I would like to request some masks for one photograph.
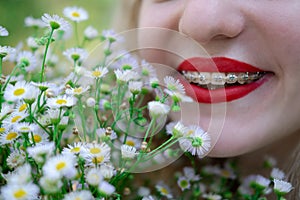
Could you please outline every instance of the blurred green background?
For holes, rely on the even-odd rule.
[[[110,28],[110,24],[114,15],[114,8],[118,0],[0,0],[0,25],[5,27],[9,32],[9,37],[0,37],[0,45],[2,46],[6,45],[13,46],[17,45],[22,39],[23,43],[32,32],[32,28],[25,27],[24,22],[25,17],[30,16],[35,18],[39,18],[45,13],[56,14],[66,19],[63,14],[63,9],[68,6],[76,6],[84,8],[89,14],[89,19],[78,24],[79,32],[83,32],[84,29],[90,24],[100,32],[104,29]]]

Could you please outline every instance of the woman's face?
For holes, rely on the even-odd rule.
[[[254,150],[282,137],[295,132],[300,128],[300,25],[300,0],[294,0],[200,0],[142,0],[138,27],[160,27],[174,30],[190,37],[203,46],[215,63],[215,67],[209,65],[203,66],[207,61],[200,56],[189,60],[184,63],[175,63],[170,60],[170,65],[180,71],[186,71],[185,78],[195,82],[191,84],[192,90],[196,96],[201,114],[200,122],[204,127],[211,121],[211,114],[205,111],[215,105],[226,105],[226,114],[220,137],[210,155],[215,156],[231,156],[245,153]],[[225,88],[208,90],[196,84],[200,83],[200,76],[216,82],[212,87],[216,86],[218,80],[225,81]],[[156,57],[164,57],[164,54],[157,54]],[[217,76],[211,79],[207,77]],[[240,81],[236,81],[237,76]]]

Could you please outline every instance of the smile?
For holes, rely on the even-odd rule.
[[[186,60],[178,66],[178,70],[183,76],[185,80],[183,83],[188,94],[201,103],[216,103],[232,101],[243,97],[257,89],[267,81],[274,74],[271,72],[265,71],[251,65],[232,59],[221,57],[211,59],[203,58],[196,58],[198,57]]]
[[[206,72],[181,71],[186,80],[191,83],[197,84],[198,86],[212,90],[220,88],[234,86],[251,83],[261,78],[265,73],[266,72],[254,72],[236,73],[234,72],[226,73],[212,72],[214,73]]]

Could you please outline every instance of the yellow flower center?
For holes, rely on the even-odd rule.
[[[73,12],[72,15],[74,17],[80,17],[80,14],[77,12]]]
[[[92,161],[95,165],[96,164],[102,163],[103,159],[104,161],[104,156],[97,156],[99,157],[94,157]]]
[[[186,134],[189,135],[193,134],[195,132],[193,130],[189,130],[189,132],[188,130]]]
[[[62,105],[66,104],[68,102],[64,99],[58,99],[56,102],[57,104]]]
[[[27,108],[26,104],[22,104],[19,108],[19,112],[21,112],[25,110]]]
[[[35,135],[33,136],[34,142],[38,143],[42,141],[42,137],[39,135]]]
[[[80,86],[79,88],[75,88],[74,90],[74,94],[75,93],[79,94],[82,93],[82,88]]]
[[[101,149],[99,148],[93,147],[95,148],[91,148],[90,151],[90,153],[95,154],[97,154],[101,152]]]
[[[5,128],[1,127],[0,128],[0,133],[3,133],[5,130]]]
[[[135,146],[135,142],[131,140],[127,140],[126,143],[126,145],[131,146],[135,147],[133,146]]]
[[[169,194],[168,190],[165,188],[161,188],[161,193],[164,194]]]
[[[81,200],[81,198],[80,197],[76,197],[75,200]]]
[[[64,162],[60,162],[56,165],[56,169],[59,171],[66,167],[66,163]]]
[[[225,177],[230,177],[230,172],[227,170],[222,170],[221,173],[222,176]]]
[[[19,129],[22,131],[30,131],[30,128],[28,127],[24,127],[26,126],[22,127]]]
[[[7,134],[6,139],[8,140],[12,140],[16,138],[17,138],[18,134],[15,132],[11,132]]]
[[[80,152],[80,147],[75,147],[71,149],[72,154],[73,153],[77,153]]]
[[[17,122],[21,117],[22,116],[16,116],[12,118],[11,121],[13,123]]]
[[[97,71],[93,71],[92,74],[94,77],[100,77],[102,73],[100,72],[102,71],[95,70]]]
[[[20,197],[20,199],[26,196],[27,192],[26,191],[22,189],[17,189],[19,190],[16,190],[13,194],[15,198],[19,199]]]
[[[13,94],[15,95],[13,96],[19,96],[25,93],[25,89],[23,88],[19,88],[15,90]]]

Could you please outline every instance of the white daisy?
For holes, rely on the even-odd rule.
[[[24,112],[13,112],[10,116],[3,120],[3,124],[5,124],[11,127],[12,126],[15,124],[16,124],[27,117],[28,115],[28,113]]]
[[[30,82],[30,84],[38,88],[40,89],[38,90],[45,91],[50,88],[57,88],[57,87],[54,83],[46,82],[41,82],[43,83],[37,82]]]
[[[20,113],[28,111],[27,110],[27,104],[21,101],[17,103],[15,107],[15,112],[20,112]]]
[[[77,171],[75,167],[76,161],[74,156],[70,154],[63,154],[65,155],[59,154],[61,155],[57,155],[48,159],[43,167],[43,172],[49,176],[54,178],[58,178],[65,177],[69,179],[74,178],[77,172]]]
[[[3,59],[4,61],[6,56],[11,54],[15,52],[16,50],[16,49],[9,46],[0,46],[0,58],[5,58]]]
[[[84,35],[86,39],[91,40],[96,38],[96,36],[97,38],[99,34],[97,30],[98,29],[93,28],[95,27],[89,26],[84,30]]]
[[[142,144],[142,140],[140,138],[136,138],[128,135],[126,139],[126,140],[125,144],[129,146],[135,147],[136,149],[140,148],[141,144]],[[122,135],[119,139],[122,144],[123,144],[124,138],[125,140],[125,135]]]
[[[7,131],[4,133],[0,135],[0,144],[3,145],[12,143],[16,141],[19,137],[20,136],[19,133],[13,130],[8,130],[10,131]]]
[[[192,133],[188,133],[181,138],[179,140],[180,147],[185,151],[189,151],[192,155],[199,155],[197,156],[201,158],[210,150],[211,144],[211,139],[208,133],[206,132],[198,126],[190,126],[189,129],[193,131]]]
[[[11,168],[15,168],[19,166],[20,166],[25,163],[26,159],[26,156],[24,152],[22,151],[13,151],[7,158],[7,165]]]
[[[8,101],[18,101],[23,99],[29,95],[30,95],[31,91],[34,91],[35,89],[34,87],[25,81],[19,81],[14,85],[8,84],[6,89],[4,93],[4,98]]]
[[[172,130],[172,134],[173,136],[178,138],[179,137],[183,136],[187,131],[187,127],[182,124],[181,122],[177,122],[174,126]]]
[[[5,27],[1,26],[0,27],[0,36],[8,36],[9,34],[9,33]]]
[[[85,86],[87,87],[78,86],[80,87],[71,88],[67,88],[66,91],[65,91],[67,95],[81,95],[86,92],[90,89],[90,86]]]
[[[108,69],[106,67],[102,68],[104,67],[101,67],[97,68],[92,71],[87,71],[85,75],[86,76],[97,79],[105,77],[105,76],[108,72]]]
[[[22,184],[9,184],[2,187],[1,190],[2,196],[4,200],[23,200],[38,199],[39,187],[32,183],[27,183],[29,184],[20,185]]]
[[[141,89],[142,91],[143,83],[140,81],[129,81],[128,86],[128,88],[131,93],[136,95],[136,94],[140,93]]]
[[[39,18],[34,18],[31,16],[29,16],[25,18],[24,22],[26,27],[30,27],[41,28],[45,27],[45,25],[41,19]]]
[[[276,166],[277,164],[277,160],[273,157],[267,155],[266,157],[265,155],[264,161],[264,165],[269,168],[272,168]]]
[[[38,145],[43,144],[49,142],[48,134],[47,134],[40,129],[41,128],[36,127],[35,131],[33,131],[32,135],[29,136],[29,139],[32,144]]]
[[[80,142],[77,143],[75,143],[72,145],[68,144],[67,147],[64,147],[62,153],[63,154],[67,154],[71,153],[72,154],[79,155],[81,151],[82,153],[83,149],[85,149],[84,145]]]
[[[96,105],[96,101],[95,98],[91,97],[89,97],[88,99],[87,97],[86,104],[88,107],[94,107]]]
[[[52,108],[70,107],[74,106],[76,103],[76,98],[68,96],[60,96],[53,98],[49,98],[47,102],[47,104],[50,108],[54,109]]]
[[[110,159],[110,147],[105,143],[98,144],[94,143],[90,143],[88,144],[87,144],[85,149],[81,152],[81,156],[86,160],[87,165],[91,166],[100,165],[109,161]]]
[[[38,127],[36,124],[31,124],[27,122],[24,122],[16,124],[16,128],[15,129],[19,132],[23,133],[32,132],[36,131]]]
[[[183,170],[184,176],[188,178],[189,181],[196,181],[200,180],[200,176],[196,174],[194,168],[190,167],[184,167]]]
[[[63,186],[62,180],[60,179],[54,179],[53,177],[49,176],[46,175],[46,176],[41,177],[39,181],[40,186],[42,187],[45,192],[50,193],[56,193],[61,191],[61,187]]]
[[[252,186],[256,188],[257,187],[259,187],[261,189],[265,189],[270,185],[271,181],[267,178],[264,177],[260,175],[256,175],[255,177],[254,175],[254,180],[250,183]]]
[[[120,82],[122,83],[127,82],[131,80],[135,80],[139,79],[139,74],[137,72],[129,70],[124,70],[116,69],[118,70],[114,70],[115,76],[116,74],[116,79]]]
[[[142,200],[155,200],[155,198],[153,196],[149,195],[145,196],[143,196]]]
[[[164,79],[164,82],[167,89],[169,90],[178,92],[182,94],[185,94],[185,89],[183,85],[181,84],[179,80],[174,78],[170,76],[166,76]]]
[[[127,70],[137,70],[139,67],[139,65],[136,59],[132,57],[123,57],[120,59],[115,63],[114,64],[116,67],[115,68],[126,71]]]
[[[156,77],[152,77],[149,79],[149,83],[152,88],[156,88],[160,85],[159,81]]]
[[[152,118],[156,118],[160,116],[165,116],[169,113],[170,109],[170,107],[169,106],[158,101],[151,101],[149,102],[148,103],[148,107],[149,113]]]
[[[102,180],[103,182],[103,174],[102,176],[100,168],[92,168],[88,170],[85,176],[86,182],[90,185],[94,186],[98,186],[99,185]]]
[[[105,181],[103,181],[99,184],[98,189],[99,192],[109,196],[110,195],[114,193],[116,189],[114,186],[109,183]]]
[[[88,15],[87,11],[80,7],[73,6],[75,7],[68,7],[64,8],[63,13],[65,16],[66,17],[73,21],[78,22],[82,21],[87,20],[89,16]]]
[[[121,152],[122,158],[126,160],[130,160],[134,159],[137,154],[137,151],[135,147],[133,146],[131,146],[124,144],[121,147]]]
[[[271,178],[274,179],[283,180],[285,177],[285,173],[281,170],[277,168],[273,168],[271,172]]]
[[[106,163],[100,166],[100,171],[102,175],[106,180],[110,180],[116,173],[116,171],[112,164]]]
[[[50,143],[47,143],[27,148],[27,151],[30,157],[32,157],[38,164],[42,164],[49,158],[53,155],[55,147],[55,144],[52,142],[48,142]]]
[[[138,193],[137,191],[138,196],[141,196],[142,197],[150,195],[150,189],[148,187],[140,186],[138,189]]]
[[[0,112],[0,120],[2,120],[6,117],[12,112],[13,112],[13,108],[10,104],[4,103],[2,104],[2,108]]]
[[[124,40],[122,36],[118,35],[114,30],[103,30],[102,33],[102,38],[105,40],[109,40],[111,42],[122,42]]]
[[[202,195],[203,198],[209,200],[222,200],[222,196],[218,195],[219,194],[206,193]]]
[[[63,200],[94,200],[94,198],[91,192],[86,190],[80,190],[82,191],[77,191],[71,192],[65,195]]]
[[[177,181],[177,185],[179,186],[182,191],[189,189],[190,189],[191,185],[189,180],[188,178],[184,176],[180,176]]]
[[[34,54],[28,51],[24,51],[20,52],[17,56],[17,64],[22,66],[27,72],[31,72],[37,67],[38,63],[36,57],[33,55]]]
[[[27,42],[27,46],[33,50],[37,50],[39,47],[38,43],[37,43],[35,38],[33,37],[28,37],[26,41]]]
[[[169,187],[162,182],[161,182],[156,185],[155,186],[156,190],[163,196],[169,199],[172,199],[173,197],[171,193],[171,191]]]
[[[111,108],[111,104],[107,99],[101,98],[99,102],[99,108],[102,112],[103,111],[111,110],[112,106]]]
[[[281,180],[275,179],[273,180],[274,184],[274,189],[275,193],[277,193],[281,195],[283,195],[291,191],[293,188],[292,184],[288,182]]]
[[[31,174],[32,170],[30,165],[27,163],[25,163],[25,164],[17,168],[12,172],[8,174],[5,175],[5,178],[8,184],[27,184],[27,183],[31,182],[32,175]]]
[[[64,51],[63,54],[64,55],[72,62],[76,61],[81,62],[88,57],[88,52],[84,49],[76,47],[77,48],[71,48]]]
[[[149,63],[144,60],[142,60],[141,65],[142,73],[141,71],[142,76],[150,78],[157,77],[156,71],[154,67]]]
[[[45,25],[54,30],[56,29],[60,29],[66,31],[70,28],[70,24],[66,20],[62,18],[57,15],[52,15],[52,16],[46,13],[42,16],[41,20],[42,18],[42,20],[45,24]]]

